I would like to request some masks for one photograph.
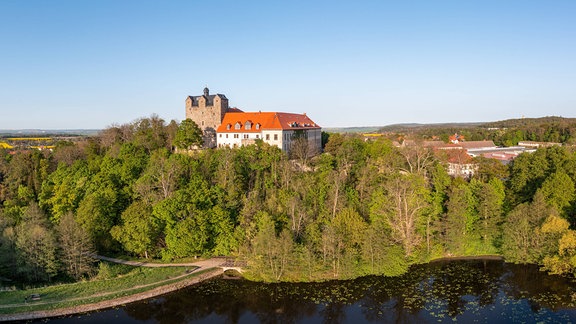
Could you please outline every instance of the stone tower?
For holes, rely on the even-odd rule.
[[[204,147],[209,148],[216,147],[216,130],[221,123],[228,109],[228,100],[225,95],[221,94],[209,95],[209,88],[204,88],[204,94],[199,96],[188,96],[185,101],[186,111],[186,118],[192,120],[203,130],[204,140]]]

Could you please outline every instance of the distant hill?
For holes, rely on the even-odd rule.
[[[341,128],[323,128],[322,130],[329,133],[364,133],[377,132],[382,127],[343,127]]]
[[[506,120],[490,122],[449,123],[436,123],[428,124],[410,123],[394,124],[381,127],[378,131],[383,133],[390,132],[416,132],[429,129],[467,129],[479,127],[484,128],[522,128],[539,127],[545,125],[556,125],[562,127],[566,127],[572,125],[576,125],[576,118],[569,118],[554,116],[546,116],[548,117],[532,118],[510,119]]]
[[[383,133],[390,132],[410,132],[422,130],[426,129],[445,128],[469,128],[478,127],[484,124],[476,121],[471,123],[438,123],[428,124],[408,123],[388,125],[380,128],[378,131]]]
[[[567,118],[555,116],[546,116],[548,117],[532,118],[510,119],[507,120],[485,123],[482,125],[483,127],[502,128],[515,128],[532,127],[544,125],[556,125],[561,126],[576,125],[576,118]]]
[[[511,146],[516,145],[521,141],[529,141],[552,142],[560,143],[568,145],[576,145],[576,118],[568,118],[553,116],[548,117],[512,119],[492,122],[458,123],[414,124],[403,124],[389,125],[379,129],[379,133],[394,135],[399,134],[410,138],[433,139],[440,139],[447,142],[449,135],[457,133],[463,135],[468,141],[491,140],[497,145],[502,146]]]
[[[53,130],[31,129],[24,129],[8,130],[4,130],[0,129],[0,137],[19,136],[35,136],[39,135],[46,136],[55,136],[64,135],[69,136],[73,135],[80,136],[90,136],[98,134],[102,130],[98,129],[79,129],[67,130],[68,129],[61,130]]]

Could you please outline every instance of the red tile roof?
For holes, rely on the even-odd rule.
[[[472,163],[472,157],[471,157],[467,154],[465,150],[461,149],[459,150],[448,150],[446,151],[447,157],[447,161],[451,163],[464,164]]]
[[[320,126],[315,123],[305,114],[300,114],[276,112],[231,112],[226,113],[220,126],[218,127],[217,132],[221,133],[254,132],[260,132],[263,130],[290,130],[313,129],[320,129]],[[250,122],[251,126],[249,130],[245,129],[246,122]],[[236,129],[235,126],[238,122],[240,125],[240,129]],[[256,125],[260,125],[258,129],[257,129]]]

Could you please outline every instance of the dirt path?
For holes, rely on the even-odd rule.
[[[219,267],[227,261],[223,258],[213,258],[191,263],[178,263],[162,264],[131,261],[123,260],[101,256],[96,256],[98,259],[107,261],[135,266],[152,267],[172,267],[176,266],[187,267],[197,267],[192,272],[184,274],[178,277],[168,279],[158,282],[145,285],[137,286],[127,289],[102,294],[101,296],[116,294],[159,284],[184,278],[202,270],[211,269],[212,270],[197,276],[170,284],[164,285],[144,292],[100,302],[52,310],[38,311],[5,315],[0,313],[0,321],[28,320],[69,315],[88,312],[122,305],[168,293],[203,281],[223,274],[223,269]],[[74,298],[59,301],[57,302],[74,301],[95,297],[95,296]],[[22,303],[17,305],[2,305],[2,307],[7,307],[22,306]],[[46,302],[42,304],[57,303],[55,302]]]

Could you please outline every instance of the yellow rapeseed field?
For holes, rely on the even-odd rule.
[[[15,137],[13,138],[7,138],[8,140],[15,141],[24,141],[28,140],[33,141],[45,141],[52,140],[52,138],[50,137]]]

